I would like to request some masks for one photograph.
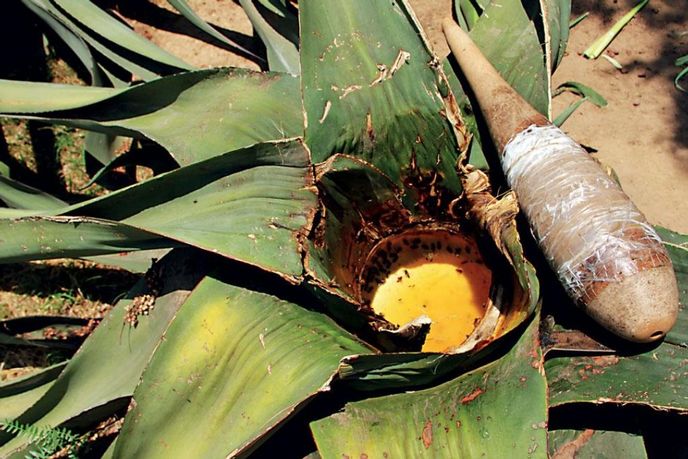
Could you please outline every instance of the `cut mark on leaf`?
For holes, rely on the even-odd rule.
[[[470,393],[462,398],[461,401],[462,404],[465,405],[471,402],[481,395],[485,392],[482,388],[478,387]]]
[[[393,77],[393,75],[406,63],[410,61],[411,55],[410,53],[402,49],[400,49],[398,54],[393,63],[391,67],[388,68],[385,64],[377,64],[378,74],[376,78],[371,82],[369,86],[372,87],[380,83]]]
[[[346,97],[350,94],[362,88],[362,86],[358,85],[351,85],[344,88],[343,92],[339,97],[340,100],[345,98]]]
[[[331,101],[328,100],[325,105],[322,116],[321,117],[319,120],[320,125],[321,124],[324,122],[328,115],[332,105]]]
[[[432,427],[432,421],[428,420],[425,424],[422,432],[421,437],[423,444],[426,449],[430,447],[432,443],[433,438]]]

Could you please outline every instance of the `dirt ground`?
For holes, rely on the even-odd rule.
[[[602,109],[586,102],[562,127],[580,143],[597,150],[597,158],[615,169],[624,188],[651,222],[684,233],[688,232],[688,94],[678,91],[672,82],[679,70],[674,64],[675,59],[688,53],[688,8],[685,0],[652,0],[616,38],[606,52],[624,66],[619,71],[603,58],[592,61],[582,57],[582,51],[635,4],[637,0],[572,0],[572,18],[589,11],[589,16],[572,29],[567,54],[554,77],[554,85],[573,80],[592,87],[607,99],[608,105]],[[227,51],[227,47],[210,45],[194,38],[198,36],[163,0],[154,0],[152,5],[133,1],[130,8],[121,8],[121,13],[131,21],[137,30],[159,45],[191,63],[202,67],[230,65],[259,69],[257,64]],[[250,46],[252,32],[250,24],[239,5],[230,0],[190,0],[189,4],[203,17],[240,44]],[[451,0],[410,0],[437,54],[443,58],[448,52],[440,27],[442,19],[451,13]],[[558,114],[576,98],[572,95],[565,94],[554,99],[553,114]]]

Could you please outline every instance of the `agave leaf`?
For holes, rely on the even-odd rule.
[[[127,416],[113,457],[232,457],[242,454],[267,438],[266,434],[318,392],[326,390],[343,356],[370,351],[325,316],[263,293],[243,289],[210,277],[203,280],[178,313],[147,368],[134,395],[136,406]]]
[[[52,15],[49,8],[43,0],[21,0],[24,5],[44,21],[69,48],[84,66],[91,78],[91,84],[95,86],[102,86],[102,77],[96,60],[84,40],[63,24]]]
[[[67,362],[62,362],[32,373],[26,376],[6,382],[0,383],[0,420],[14,419],[24,412],[42,397],[49,389],[65,367]]]
[[[86,106],[100,102],[125,91],[124,89],[89,87],[74,85],[65,85],[49,83],[38,83],[8,80],[0,80],[0,111],[9,115],[14,114],[20,114],[28,116],[37,115],[41,113],[57,112]]]
[[[569,21],[569,29],[573,28],[588,17],[591,13],[588,11],[586,11],[579,16]]]
[[[550,108],[550,92],[549,73],[539,35],[537,23],[540,19],[541,10],[538,2],[530,0],[523,2],[491,2],[469,33],[473,40],[508,83],[534,107],[543,114],[548,115]]]
[[[599,107],[603,107],[607,105],[606,99],[596,91],[590,87],[578,82],[572,81],[567,81],[558,86],[554,94],[556,96],[566,91],[569,91],[582,97],[586,98]]]
[[[545,39],[546,59],[548,59],[548,66],[550,73],[554,73],[563,58],[565,54],[569,33],[569,21],[571,10],[571,0],[540,0],[540,5],[543,16],[546,20],[546,25],[543,29]]]
[[[670,242],[665,244],[674,265],[679,285],[681,307],[677,324],[660,345],[641,349],[634,354],[621,356],[613,355],[594,357],[573,357],[563,356],[550,359],[545,366],[550,386],[550,406],[556,406],[578,402],[627,404],[632,403],[684,412],[688,411],[688,373],[685,369],[685,364],[688,360],[688,312],[685,307],[688,299],[688,236],[661,230],[663,237],[669,236]]]
[[[114,85],[120,80],[103,66],[114,64],[127,72],[145,80],[153,79],[162,74],[172,73],[193,68],[135,33],[131,29],[90,2],[77,2],[67,1],[64,5],[58,4],[56,0],[23,0],[25,4],[33,6],[32,10],[41,9],[45,13],[40,15],[56,32],[59,28],[54,27],[56,22],[86,43],[98,53],[106,58],[97,66]],[[106,30],[102,36],[88,26],[106,26]],[[135,46],[131,50],[123,47],[118,43],[127,43]],[[120,39],[123,41],[107,41],[111,39]],[[70,11],[75,14],[80,17],[71,16]]]
[[[159,175],[145,182],[58,211],[59,217],[30,217],[12,220],[0,220],[0,228],[4,225],[13,231],[7,241],[0,245],[0,258],[9,261],[60,256],[73,257],[120,252],[135,249],[170,247],[177,244],[163,238],[156,238],[152,233],[281,273],[292,279],[299,278],[303,271],[300,243],[316,207],[316,195],[310,187],[312,183],[308,152],[299,140],[286,142],[267,143],[217,156],[209,160]],[[14,231],[20,225],[37,225],[30,231]],[[69,215],[90,215],[86,219]],[[45,233],[46,228],[56,233]],[[83,234],[86,228],[92,233]]]
[[[649,0],[640,0],[633,8],[620,19],[608,30],[604,34],[599,37],[583,52],[583,56],[589,59],[595,59],[600,56],[605,49],[609,46],[614,39],[621,31],[633,18],[638,12],[646,6]]]
[[[581,105],[587,101],[587,98],[583,97],[583,98],[579,99],[571,104],[567,107],[551,122],[558,127],[561,127],[566,121]]]
[[[69,363],[49,390],[30,408],[17,418],[21,423],[55,427],[86,412],[99,409],[103,420],[112,414],[111,402],[131,397],[142,372],[173,317],[202,275],[204,262],[197,257],[193,258],[188,250],[181,250],[172,253],[160,262],[158,275],[157,296],[152,311],[146,316],[140,316],[137,327],[132,327],[124,321],[127,306],[131,306],[134,300],[152,292],[144,279],[140,281],[125,300],[120,301],[112,311],[101,323]],[[3,432],[0,436],[0,456],[5,457],[27,446],[27,439],[22,437],[13,438],[8,434]]]
[[[195,26],[204,32],[223,43],[241,51],[255,58],[260,58],[252,52],[231,40],[221,33],[214,27],[204,20],[191,8],[186,0],[168,0],[168,3],[171,5],[181,14]]]
[[[360,1],[347,2],[307,0],[299,4],[302,43],[301,57],[303,98],[306,115],[306,141],[312,151],[314,162],[322,162],[335,153],[346,153],[360,158],[378,168],[399,186],[414,188],[403,180],[412,174],[435,175],[440,186],[458,194],[460,187],[454,168],[458,151],[468,147],[456,107],[450,104],[450,93],[437,59],[429,51],[416,20],[404,2],[393,3]]]
[[[98,219],[78,217],[26,217],[22,218],[0,218],[0,262],[5,263],[54,258],[71,258],[149,249],[173,247],[177,244],[159,236],[127,225]]]
[[[77,21],[83,28],[84,33],[95,37],[100,41],[110,44],[117,44],[112,48],[118,48],[124,50],[128,53],[135,54],[143,58],[168,66],[171,71],[178,70],[188,70],[193,68],[180,59],[170,54],[134,32],[133,30],[88,0],[48,0],[71,18]]]
[[[559,86],[554,93],[554,97],[566,91],[569,91],[582,97],[582,99],[580,99],[571,104],[559,114],[553,122],[557,126],[561,126],[585,101],[589,101],[599,107],[603,107],[607,105],[606,99],[600,94],[593,89],[581,83],[573,81],[568,81],[559,85]]]
[[[454,13],[461,27],[468,31],[470,31],[478,20],[483,11],[483,7],[476,0],[458,0],[453,2],[454,6]]]
[[[67,203],[49,194],[16,181],[4,176],[0,175],[0,200],[10,207],[17,209],[44,210],[61,208],[67,206]]]
[[[563,459],[577,457],[592,457],[600,459],[622,457],[632,459],[647,459],[647,455],[642,437],[624,432],[607,431],[587,429],[583,430],[566,430],[554,430],[548,433],[548,446],[551,459]]]
[[[319,451],[323,457],[468,457],[546,457],[546,383],[542,370],[542,356],[537,338],[538,321],[534,320],[508,354],[494,362],[436,387],[405,394],[387,396],[346,404],[345,411],[310,424]]]
[[[447,77],[448,84],[452,90],[467,130],[471,134],[470,145],[468,153],[468,163],[481,170],[485,171],[489,171],[489,165],[484,153],[477,120],[469,99],[465,93],[457,76],[452,66],[455,65],[453,56],[450,54],[443,62],[443,68]]]
[[[271,71],[285,72],[294,75],[299,75],[300,71],[299,52],[295,43],[277,29],[268,21],[257,7],[253,0],[239,0],[239,2],[248,16],[254,28],[262,40],[266,47],[269,67]],[[294,22],[293,27],[297,29],[289,34],[293,37],[298,37],[298,26],[295,21],[287,21],[283,18],[278,18],[288,29],[291,25],[286,22]]]
[[[302,117],[298,79],[287,75],[255,72],[239,69],[210,69],[179,74],[125,89],[101,88],[0,80],[0,113],[12,117],[37,119],[115,135],[146,137],[165,147],[181,165],[191,164],[232,150],[264,141],[294,137],[302,134]]]
[[[33,344],[30,342],[4,333],[0,333],[0,346],[6,347],[15,346],[30,346]],[[39,348],[43,346],[38,345]]]
[[[316,197],[310,187],[312,181],[308,153],[300,141],[289,141],[263,144],[217,156],[209,160],[159,175],[145,182],[63,210],[63,214],[85,214],[113,220],[217,253],[295,277],[301,276],[303,270],[298,239],[315,211]]]
[[[627,357],[610,356],[588,357],[556,357],[547,362],[546,368],[550,385],[550,402],[553,407],[575,402],[627,404],[633,403],[647,405],[657,408],[672,409],[684,412],[688,409],[688,391],[687,376],[684,368],[688,353],[684,348],[667,344],[645,353]]]

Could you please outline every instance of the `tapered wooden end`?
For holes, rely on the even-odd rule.
[[[467,34],[453,20],[448,18],[441,24],[449,47],[469,85],[484,117],[489,121],[488,126],[497,150],[501,153],[508,142],[513,136],[531,125],[541,126],[550,124],[546,117],[538,112],[505,81]]]
[[[679,300],[676,279],[672,266],[668,265],[644,270],[618,281],[609,283],[587,306],[587,313],[603,326],[621,337],[636,342],[651,342],[663,338],[677,321]]]

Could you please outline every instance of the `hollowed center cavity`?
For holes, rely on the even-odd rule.
[[[432,322],[422,352],[443,352],[462,343],[473,331],[485,313],[492,277],[491,271],[485,264],[475,243],[471,239],[444,231],[415,231],[385,239],[374,249],[362,274],[361,292],[363,300],[369,303],[373,310],[390,322],[400,326],[422,316],[428,316]]]

